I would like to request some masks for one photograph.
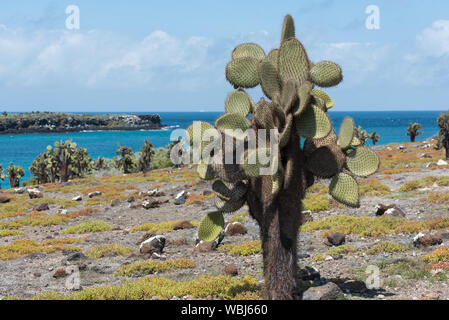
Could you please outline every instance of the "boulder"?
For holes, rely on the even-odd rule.
[[[35,211],[42,212],[40,211],[45,211],[50,209],[48,204],[46,203],[40,203],[42,204],[38,204],[34,206],[32,210]]]
[[[92,198],[97,197],[102,195],[102,192],[98,191],[95,191],[88,194],[89,199],[90,198]]]
[[[326,237],[324,241],[325,244],[329,246],[339,246],[344,244],[346,240],[345,235],[345,234],[339,232],[335,232],[328,235]]]
[[[0,204],[4,204],[10,202],[10,198],[9,198],[5,196],[0,196]]]
[[[190,222],[186,220],[178,222],[174,225],[173,230],[177,230],[192,229],[196,227]]]
[[[188,197],[188,193],[186,191],[182,191],[176,195],[174,203],[176,204],[174,205],[183,205],[186,201]]]
[[[230,236],[241,235],[247,234],[248,230],[244,225],[238,222],[233,222],[235,223],[228,223],[224,231],[226,236]]]
[[[44,198],[43,197],[43,192],[42,192],[38,189],[34,188],[32,189],[28,189],[27,191],[30,199]]]
[[[166,239],[165,237],[161,235],[157,235],[146,240],[140,244],[140,253],[143,254],[152,254],[154,253],[159,255],[162,254],[164,247],[165,247]]]
[[[237,276],[238,274],[238,270],[236,266],[232,264],[229,264],[228,266],[227,264],[223,270],[223,274],[233,276]]]
[[[151,200],[146,200],[142,202],[142,206],[143,208],[149,210],[147,209],[158,208],[160,205],[160,201],[153,199],[149,199]]]
[[[305,291],[302,298],[304,300],[337,300],[339,296],[343,295],[342,291],[340,289],[336,284],[332,282],[328,282],[327,284],[321,286],[313,287],[310,288]]]
[[[414,237],[413,242],[414,246],[417,247],[426,247],[430,246],[439,245],[443,242],[440,236],[437,234],[431,235],[433,234],[428,234],[426,235],[420,232],[417,236]]]
[[[375,208],[375,215],[377,216],[381,216],[386,215],[398,217],[405,217],[406,215],[404,211],[395,205],[396,204],[388,205],[378,204]]]

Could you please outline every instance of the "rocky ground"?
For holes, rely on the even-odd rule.
[[[133,291],[141,279],[148,281],[144,296],[123,295],[117,298],[173,299],[258,298],[263,284],[262,262],[257,225],[247,214],[247,208],[226,217],[232,223],[217,249],[214,243],[197,243],[197,225],[204,215],[214,209],[211,183],[198,180],[192,168],[156,170],[149,174],[84,179],[63,184],[43,185],[34,190],[4,190],[0,195],[0,298],[59,298],[64,297],[107,298],[107,291],[85,291],[91,288],[118,288],[128,282]],[[299,235],[298,260],[301,269],[299,282],[304,291],[303,299],[449,299],[448,279],[449,243],[449,182],[447,164],[440,161],[443,153],[424,143],[375,147],[382,159],[382,169],[362,186],[362,206],[358,209],[345,208],[321,193],[328,182],[319,180],[320,190],[310,191],[309,219]],[[218,288],[205,289],[194,279],[210,279]],[[154,278],[176,281],[149,289]],[[346,217],[337,221],[336,216]]]

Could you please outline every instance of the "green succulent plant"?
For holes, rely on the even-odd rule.
[[[267,55],[261,47],[253,43],[242,44],[235,48],[226,69],[226,78],[237,91],[230,93],[225,102],[225,113],[216,120],[215,128],[206,122],[195,123],[187,129],[186,139],[189,144],[210,157],[197,167],[201,178],[216,176],[213,188],[216,193],[215,202],[218,211],[208,214],[200,224],[198,237],[209,242],[219,235],[224,226],[223,214],[236,211],[247,203],[251,215],[259,224],[263,250],[266,299],[293,299],[296,293],[296,256],[298,232],[301,222],[301,208],[306,188],[314,184],[316,177],[331,179],[330,194],[338,201],[348,206],[356,207],[360,205],[359,189],[354,176],[367,177],[379,168],[379,159],[374,152],[364,147],[350,118],[345,119],[338,136],[333,128],[327,112],[334,104],[329,95],[315,86],[325,88],[338,85],[343,79],[342,70],[336,63],[325,61],[316,64],[311,62],[303,45],[295,36],[294,20],[288,14],[283,23],[280,48],[272,50]],[[235,148],[218,154],[210,141],[193,133],[205,133],[207,129],[214,131],[225,140],[230,139],[235,142]],[[255,103],[243,89],[260,85],[266,97]],[[256,146],[249,144],[251,131],[259,138],[266,137],[265,143],[259,139]],[[244,146],[243,159],[237,159],[237,146]],[[223,158],[230,157],[234,162],[213,162],[217,156]],[[259,159],[264,156],[274,160],[268,165]],[[263,169],[273,169],[269,175],[261,173]],[[273,130],[276,136],[267,135],[268,130]],[[301,138],[305,139],[303,149],[300,142]],[[276,148],[271,148],[273,140]]]
[[[10,183],[10,187],[12,188],[16,188],[20,186],[20,180],[25,174],[23,168],[20,166],[14,165],[13,162],[10,162],[9,166],[6,170]]]
[[[437,143],[435,147],[438,151],[439,150],[444,147],[445,149],[446,156],[446,160],[449,160],[449,113],[443,113],[445,114],[440,114],[437,120],[437,123],[440,129],[438,136],[438,137]]]
[[[409,127],[407,129],[407,134],[405,135],[410,136],[410,138],[411,142],[415,142],[417,136],[423,134],[423,131],[419,131],[421,128],[421,124],[417,123],[409,123]]]

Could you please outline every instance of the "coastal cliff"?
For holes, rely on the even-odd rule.
[[[39,112],[33,112],[31,113],[15,114],[12,113],[8,114],[4,113],[0,115],[0,134],[12,134],[45,133],[76,132],[89,130],[96,131],[114,131],[151,130],[157,130],[163,128],[159,114],[144,114],[140,115],[132,114],[78,114]]]

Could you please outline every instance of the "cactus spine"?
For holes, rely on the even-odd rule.
[[[238,90],[230,95],[226,102],[226,114],[219,117],[215,124],[216,130],[223,136],[230,134],[234,140],[246,141],[250,134],[243,133],[250,127],[259,136],[257,129],[274,129],[280,136],[278,152],[274,153],[268,141],[266,145],[259,143],[255,149],[246,145],[243,164],[209,164],[218,180],[213,185],[218,211],[208,214],[201,223],[198,236],[205,241],[211,241],[223,230],[223,213],[237,210],[247,203],[250,215],[259,223],[263,252],[265,283],[265,299],[292,299],[297,297],[296,277],[297,267],[297,241],[301,218],[301,208],[306,188],[314,183],[316,177],[331,178],[330,193],[338,201],[348,206],[358,207],[360,203],[358,186],[354,176],[365,177],[375,172],[380,164],[376,154],[368,149],[355,146],[360,144],[355,135],[356,131],[352,119],[345,119],[341,132],[337,135],[326,112],[335,105],[326,93],[314,86],[329,87],[338,85],[343,79],[341,68],[335,63],[326,61],[315,64],[311,62],[303,45],[295,36],[293,17],[288,15],[284,20],[280,48],[273,50],[266,57],[263,50],[255,44],[244,44],[237,47],[232,54],[232,60],[226,67],[226,79]],[[248,162],[255,154],[272,156],[278,168],[270,175],[261,175],[261,169],[266,169],[261,161]],[[255,104],[244,92],[243,88],[252,88],[260,84],[269,101],[263,98]],[[300,136],[306,139],[303,151],[300,146]],[[195,124],[187,129],[188,137],[194,130]],[[226,129],[241,129],[237,133],[228,133]],[[210,128],[209,124],[202,122],[200,128]],[[193,144],[193,139],[188,139],[189,143]],[[248,111],[252,117],[247,118]]]

